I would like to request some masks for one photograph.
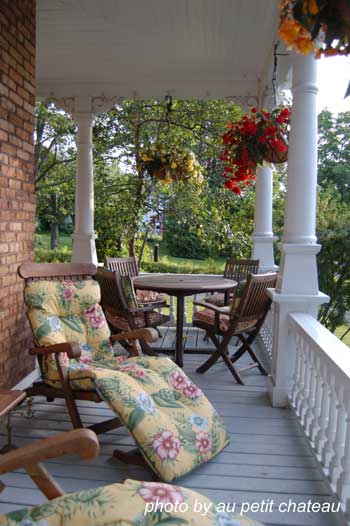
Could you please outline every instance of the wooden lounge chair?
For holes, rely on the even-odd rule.
[[[271,305],[271,300],[267,294],[267,289],[275,287],[277,276],[276,272],[267,274],[250,275],[246,283],[243,294],[236,309],[226,306],[220,307],[204,302],[196,302],[197,305],[205,307],[204,310],[197,311],[193,317],[193,326],[205,330],[215,345],[216,349],[206,362],[196,370],[200,373],[204,373],[218,361],[222,358],[237,382],[243,384],[242,378],[234,364],[246,351],[251,356],[253,363],[241,371],[253,367],[258,367],[263,376],[267,374],[263,366],[254,352],[251,346],[259,332]],[[243,343],[230,359],[228,353],[228,347],[233,336],[238,338]]]
[[[242,287],[248,278],[250,274],[258,274],[259,260],[245,259],[237,259],[231,257],[227,259],[223,277],[227,279],[234,279],[238,284],[232,293],[223,293],[217,292],[207,297],[204,301],[219,306],[219,307],[231,304],[234,301],[239,300],[242,292]]]
[[[139,270],[136,259],[133,257],[105,257],[105,267],[109,270],[117,271],[121,276],[137,277],[139,274]],[[143,291],[139,290],[136,291],[137,299],[139,304],[154,304],[154,307],[166,307],[166,295],[158,292],[152,291]]]
[[[161,313],[156,311],[155,307],[162,306],[162,303],[138,304],[138,299],[135,295],[131,279],[128,275],[122,275],[117,271],[109,270],[99,267],[96,274],[96,278],[100,286],[101,292],[101,304],[112,331],[128,331],[143,328],[155,328],[169,321],[170,317]],[[144,340],[140,340],[140,344],[143,351],[147,354],[155,354]]]
[[[37,357],[41,373],[41,379],[25,390],[28,397],[39,396],[45,396],[49,402],[57,398],[64,398],[72,424],[73,428],[82,428],[83,424],[77,407],[76,400],[86,400],[98,403],[103,401],[96,390],[73,389],[64,364],[64,357],[79,359],[81,355],[81,348],[78,343],[70,341],[64,341],[64,334],[61,343],[55,343],[44,347],[39,345],[34,333],[35,346],[28,352]],[[96,265],[74,263],[66,264],[42,264],[28,263],[19,267],[18,273],[25,281],[26,286],[32,282],[45,280],[52,281],[57,281],[61,283],[90,279],[96,275]],[[131,343],[130,348],[131,354],[136,355],[138,354],[135,342],[139,338],[149,342],[156,339],[156,333],[150,329],[142,328],[124,333],[120,332],[111,336],[112,343],[118,341],[127,341]],[[50,355],[54,357],[60,380],[60,387],[55,387],[46,380],[45,358]],[[122,425],[118,418],[113,418],[88,427],[97,433],[103,433]]]
[[[171,525],[190,524],[194,526],[216,526],[224,520],[226,524],[260,526],[257,522],[248,519],[240,514],[228,514],[217,513],[215,504],[206,497],[188,489],[161,483],[127,480],[122,484],[112,484],[65,495],[64,491],[40,462],[70,454],[78,455],[84,460],[92,460],[98,456],[100,449],[96,435],[91,430],[79,429],[36,441],[18,449],[0,456],[0,475],[20,469],[24,469],[48,500],[42,505],[11,512],[4,515],[0,514],[0,526],[30,525],[101,526],[114,526],[123,524],[133,526],[144,524],[158,524]],[[163,511],[151,505],[157,500],[162,504],[168,503],[172,504],[183,502],[185,510],[174,506],[169,510]],[[200,502],[207,510],[205,515],[194,511],[195,502]],[[0,492],[7,486],[0,482]]]

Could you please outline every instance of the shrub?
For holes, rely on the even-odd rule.
[[[51,250],[46,248],[36,247],[35,250],[35,262],[40,263],[59,263],[70,262],[72,253],[68,246],[61,249]]]

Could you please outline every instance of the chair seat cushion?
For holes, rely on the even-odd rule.
[[[113,327],[120,329],[122,331],[126,331],[131,330],[128,320],[124,317],[120,315],[114,315],[107,311],[106,312],[106,317]],[[152,311],[147,314],[150,326],[156,326],[169,321],[169,317],[160,313],[156,311]],[[146,327],[145,318],[144,314],[140,314],[133,317],[136,328],[142,328]]]
[[[136,293],[138,303],[141,304],[156,302],[166,302],[166,295],[153,291],[141,290],[137,290]]]
[[[66,495],[30,509],[25,509],[0,516],[0,526],[60,526],[115,526],[168,525],[178,526],[182,525],[195,526],[259,526],[259,523],[240,514],[231,514],[216,510],[216,505],[206,497],[189,489],[157,482],[143,482],[132,480],[127,480],[122,484],[114,484]],[[196,501],[204,505],[208,511],[206,514],[197,512],[195,507]],[[157,501],[159,506],[155,509]]]
[[[215,327],[215,312],[210,309],[204,309],[196,312],[193,316],[193,322],[197,321],[206,323],[210,327]],[[254,320],[244,321],[238,323],[235,333],[241,332],[242,331],[251,329],[255,325],[257,320],[253,319]],[[228,315],[220,314],[220,331],[225,332],[227,331],[230,325],[230,316]]]

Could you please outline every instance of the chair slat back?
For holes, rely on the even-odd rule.
[[[120,278],[120,274],[116,271],[110,270],[100,267],[98,267],[96,275],[96,279],[100,285],[101,295],[101,304],[104,310],[114,314],[125,312],[128,308],[126,300],[121,287]]]
[[[228,258],[226,262],[224,273],[224,278],[236,280],[239,283],[243,281],[247,280],[250,274],[257,274],[259,266],[259,260],[245,259]]]
[[[248,278],[240,303],[236,312],[237,317],[241,321],[253,319],[260,319],[266,316],[271,304],[271,300],[267,293],[267,288],[275,288],[277,277],[277,273],[269,273],[267,274],[251,274]]]
[[[88,279],[92,277],[96,274],[97,268],[95,264],[75,263],[25,263],[18,268],[18,272],[19,276],[26,281],[47,280],[56,280],[63,281],[68,280],[75,281],[83,279]]]
[[[135,277],[139,275],[139,269],[135,257],[105,257],[105,264],[108,270],[117,271],[121,276],[127,275],[131,277]]]

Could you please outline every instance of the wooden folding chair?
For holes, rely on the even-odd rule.
[[[170,317],[155,310],[155,306],[162,306],[162,303],[158,304],[152,303],[141,305],[138,304],[137,297],[134,298],[137,303],[133,306],[129,306],[122,284],[122,280],[125,276],[121,275],[118,271],[109,270],[99,267],[96,274],[96,278],[100,286],[101,292],[101,304],[112,331],[128,331],[143,328],[154,328],[169,321]],[[140,340],[140,344],[143,351],[147,354],[152,355],[156,354],[144,340]],[[130,280],[130,288],[133,284]]]
[[[80,345],[75,342],[66,342],[49,345],[44,347],[40,346],[33,332],[35,347],[28,352],[37,357],[41,373],[42,379],[36,382],[26,390],[27,397],[40,396],[45,396],[50,403],[56,398],[64,398],[73,428],[79,428],[84,427],[77,407],[76,400],[86,400],[98,403],[103,401],[97,392],[72,388],[62,358],[65,353],[71,358],[79,359],[81,352]],[[32,281],[44,280],[55,281],[76,281],[94,278],[96,271],[96,266],[91,264],[70,263],[66,264],[45,264],[27,263],[20,266],[18,270],[19,276],[24,279],[26,284]],[[148,342],[156,340],[156,332],[142,327],[141,329],[111,335],[111,342],[128,340],[134,341],[140,338]],[[46,375],[43,360],[48,355],[54,355],[60,379],[61,387],[57,388],[50,385],[45,380]],[[123,425],[118,418],[113,418],[88,427],[96,433],[102,433]],[[131,354],[138,355],[137,350],[135,346],[131,346]]]
[[[254,362],[240,371],[253,367],[258,367],[263,376],[267,374],[263,366],[252,349],[252,345],[264,322],[271,305],[271,300],[267,293],[267,289],[275,287],[277,276],[276,272],[267,274],[251,274],[248,278],[244,291],[237,308],[233,310],[229,307],[218,307],[205,302],[195,302],[198,305],[206,308],[195,313],[193,317],[193,326],[206,330],[216,349],[206,362],[196,370],[200,373],[204,373],[218,361],[222,358],[237,382],[243,384],[242,378],[234,364],[247,351]],[[238,337],[242,344],[230,359],[228,352],[228,347],[232,337]]]
[[[108,270],[112,270],[118,272],[122,276],[137,277],[139,274],[139,270],[137,262],[135,257],[105,257],[105,266]],[[158,292],[152,291],[145,291],[138,290],[136,293],[139,304],[152,304],[154,308],[159,307],[166,307],[166,295]]]

